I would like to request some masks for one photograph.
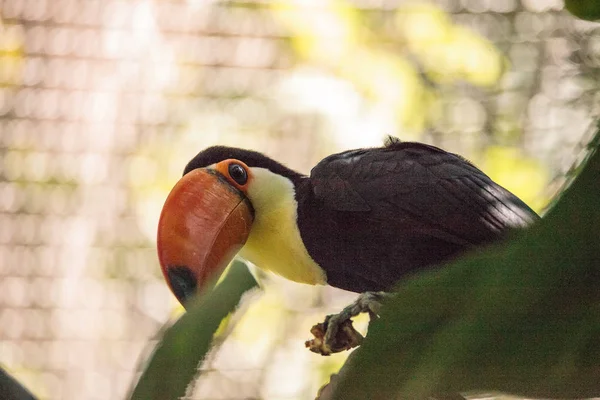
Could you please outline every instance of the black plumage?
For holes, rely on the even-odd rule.
[[[491,180],[488,176],[462,157],[425,144],[391,141],[385,147],[347,151],[327,157],[312,169],[310,177],[297,188],[299,230],[310,256],[326,271],[329,284],[356,292],[388,290],[401,278],[410,272],[442,263],[476,246],[487,244],[503,237],[509,229],[525,227],[538,218],[534,211],[514,195]]]

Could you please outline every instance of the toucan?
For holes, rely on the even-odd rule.
[[[328,156],[318,163],[307,177],[258,152],[223,146],[212,146],[197,154],[186,166],[183,175],[166,199],[159,222],[157,242],[159,260],[165,277],[174,295],[185,306],[190,297],[214,280],[237,254],[259,267],[300,283],[329,285],[357,293],[390,291],[397,282],[410,274],[440,266],[472,249],[503,239],[511,230],[525,228],[540,217],[519,198],[498,184],[465,158],[430,145],[389,137],[381,147],[350,150]]]

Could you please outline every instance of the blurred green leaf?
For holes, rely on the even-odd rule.
[[[493,180],[515,194],[536,211],[540,210],[548,203],[548,199],[542,195],[547,187],[549,180],[549,174],[547,168],[539,161],[532,157],[526,155],[523,151],[516,147],[512,147],[496,145],[493,145],[486,148],[481,155],[481,160],[476,160],[477,165],[483,169]]]
[[[565,0],[565,7],[570,13],[579,18],[592,21],[600,19],[600,2],[597,0]]]
[[[134,400],[165,400],[176,399],[185,395],[187,386],[197,374],[198,364],[210,350],[213,337],[221,322],[227,315],[234,311],[242,295],[251,289],[257,287],[257,283],[244,263],[236,260],[231,266],[223,281],[212,291],[195,299],[189,309],[175,324],[165,331],[163,338],[156,348],[145,370],[139,380],[130,398]]]
[[[36,398],[23,386],[16,380],[0,367],[0,399],[5,400],[35,400]]]
[[[480,251],[441,269],[421,274],[399,285],[398,294],[385,305],[380,319],[371,325],[367,339],[351,362],[344,367],[334,399],[359,399],[426,398],[436,393],[471,392],[499,392],[531,397],[560,398],[600,397],[600,211],[600,154],[596,152],[557,203],[541,221],[527,231],[518,233],[504,243]]]

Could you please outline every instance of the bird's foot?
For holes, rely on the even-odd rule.
[[[311,351],[323,355],[327,355],[351,349],[360,345],[364,339],[363,335],[354,329],[351,318],[362,313],[369,313],[371,320],[378,317],[382,300],[389,295],[382,292],[364,292],[353,303],[343,309],[340,313],[327,316],[324,322],[315,325],[311,329],[314,339],[310,340],[305,343],[306,347]]]

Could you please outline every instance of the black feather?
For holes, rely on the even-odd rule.
[[[394,145],[402,143],[402,141],[397,137],[391,135],[387,135],[385,139],[384,140],[384,145],[385,147],[389,147]]]
[[[305,176],[267,157],[261,153],[254,151],[222,146],[214,146],[206,149],[197,154],[186,166],[184,170],[183,175],[197,168],[204,168],[210,165],[229,159],[235,159],[243,162],[250,167],[256,167],[268,169],[274,173],[287,177],[295,182],[301,179]]]
[[[510,229],[524,227],[539,218],[528,206],[511,193],[494,182],[473,164],[460,156],[426,144],[405,142],[389,137],[383,147],[348,151],[327,157],[312,169],[309,184],[302,185],[296,190],[299,203],[298,218],[301,235],[309,253],[326,272],[331,285],[354,291],[385,290],[410,272],[440,264],[471,249],[503,238]]]

